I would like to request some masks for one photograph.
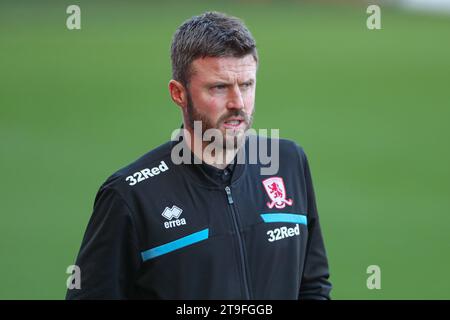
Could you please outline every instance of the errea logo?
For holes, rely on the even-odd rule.
[[[172,208],[166,207],[162,214],[162,216],[169,220],[164,223],[164,226],[166,229],[179,226],[182,225],[186,225],[186,221],[184,217],[180,219],[179,218],[183,210],[178,207],[174,205],[173,204]],[[174,219],[175,217],[175,220],[171,220]]]

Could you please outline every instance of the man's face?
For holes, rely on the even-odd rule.
[[[194,121],[202,121],[202,134],[209,129],[218,129],[224,138],[221,142],[223,147],[230,145],[238,146],[245,136],[245,131],[251,127],[254,110],[257,64],[251,54],[240,58],[230,57],[207,57],[194,60],[191,66],[192,70],[188,88],[187,123],[192,129]]]

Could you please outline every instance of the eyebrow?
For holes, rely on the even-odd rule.
[[[231,86],[232,84],[231,82],[218,80],[207,84],[208,87],[214,87],[220,85],[227,86]],[[246,81],[244,81],[239,83],[239,85],[246,84],[252,84],[256,81],[254,79],[250,79]]]

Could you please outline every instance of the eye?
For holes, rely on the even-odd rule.
[[[253,82],[247,82],[242,84],[241,83],[241,87],[245,89],[250,88],[253,84]]]
[[[227,85],[225,84],[219,84],[215,85],[212,85],[214,86],[210,87],[211,92],[216,93],[225,93],[227,88]]]

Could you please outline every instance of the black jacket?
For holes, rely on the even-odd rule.
[[[309,166],[303,150],[294,143],[286,140],[279,140],[280,162],[278,174],[271,176],[261,176],[261,164],[247,163],[234,165],[231,179],[213,174],[204,164],[174,164],[171,160],[171,151],[175,143],[171,141],[153,150],[111,176],[101,187],[96,197],[93,213],[88,225],[76,262],[81,270],[81,289],[68,290],[66,299],[328,299],[331,288],[327,260],[319,223]],[[248,151],[248,142],[243,150]]]

